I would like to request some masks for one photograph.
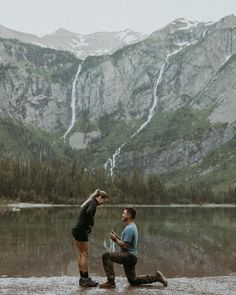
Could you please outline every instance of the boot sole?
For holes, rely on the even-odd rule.
[[[110,286],[100,286],[99,284],[99,288],[104,289],[112,289],[116,288],[116,285]]]
[[[159,282],[161,282],[166,288],[168,285],[168,283],[163,274],[159,271],[157,271],[157,272],[159,276]]]
[[[80,285],[80,287],[86,288],[90,288],[97,287],[99,285],[87,286]]]

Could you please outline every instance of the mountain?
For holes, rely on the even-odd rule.
[[[97,55],[110,54],[118,49],[130,44],[141,41],[147,36],[138,32],[133,31],[129,29],[123,31],[115,32],[100,32],[86,35],[78,34],[69,31],[62,28],[58,29],[54,33],[40,37],[30,34],[19,32],[12,30],[0,25],[0,37],[3,38],[16,39],[20,41],[37,45],[43,47],[47,47],[60,50],[65,50],[73,52],[77,57],[83,59],[90,55]]]
[[[144,174],[158,173],[169,185],[197,179],[204,179],[212,183],[217,190],[235,185],[236,169],[236,106],[235,102],[236,92],[235,88],[236,66],[236,16],[230,15],[215,23],[201,23],[179,19],[158,30],[142,41],[124,47],[109,55],[89,56],[83,60],[78,59],[71,53],[23,43],[16,40],[0,39],[0,98],[1,106],[0,113],[3,118],[14,118],[26,124],[30,124],[53,138],[54,148],[65,144],[73,148],[87,167],[106,166],[111,173],[131,172],[136,170]]]
[[[13,30],[12,30],[1,25],[0,26],[0,38],[2,38],[17,39],[23,42],[29,43],[40,44],[40,38],[35,35],[21,32]]]
[[[58,49],[62,49],[70,51],[74,53],[78,57],[83,59],[90,55],[97,55],[110,54],[118,49],[130,44],[143,40],[146,36],[128,29],[123,31],[117,32],[101,32],[85,35],[75,34],[63,29],[60,29],[53,33],[53,34],[42,37],[42,43],[50,47]]]

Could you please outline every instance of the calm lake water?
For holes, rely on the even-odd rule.
[[[138,245],[139,257],[137,268],[137,274],[154,273],[158,268],[168,277],[193,277],[226,275],[235,274],[236,270],[236,208],[212,208],[138,207],[136,221],[139,231],[139,241]],[[18,276],[22,277],[35,276],[50,276],[67,275],[72,276],[78,274],[74,241],[70,231],[77,218],[79,211],[79,207],[39,208],[22,209],[15,212],[1,206],[0,211],[0,276]],[[89,251],[90,271],[92,275],[104,276],[101,258],[107,247],[111,246],[108,234],[113,229],[119,234],[124,226],[121,220],[121,214],[124,208],[110,207],[104,207],[97,210],[94,229],[90,237],[90,247]],[[115,269],[117,275],[124,275],[122,267],[117,265]]]

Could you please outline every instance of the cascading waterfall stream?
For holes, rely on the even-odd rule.
[[[116,157],[120,154],[121,150],[126,144],[127,143],[123,143],[115,152],[106,162],[104,165],[105,170],[107,171],[108,167],[110,168],[110,174],[112,177],[113,173],[113,169],[115,168],[116,162]]]
[[[169,54],[165,57],[165,61],[162,65],[160,70],[159,75],[154,87],[153,94],[154,98],[152,106],[149,110],[148,117],[146,121],[142,124],[136,132],[132,134],[130,138],[132,139],[133,138],[139,133],[149,124],[152,119],[153,118],[155,109],[159,101],[157,94],[157,89],[160,84],[162,81],[162,79],[165,68],[169,61],[169,58],[174,55],[181,51],[183,49],[195,43],[196,41],[193,42],[184,44],[180,47],[180,48]],[[123,143],[107,161],[105,162],[104,167],[107,172],[108,168],[111,170],[109,171],[111,176],[113,175],[113,171],[116,165],[116,157],[120,154],[121,150],[126,144],[127,143]]]
[[[150,110],[149,111],[148,118],[131,137],[132,138],[133,138],[139,133],[149,124],[152,119],[154,115],[154,111],[159,101],[158,99],[157,92],[157,88],[161,82],[165,68],[169,61],[169,57],[170,57],[176,54],[184,48],[182,46],[181,48],[167,55],[164,62],[161,67],[159,76],[155,84],[155,85],[153,93],[154,99],[153,104]]]
[[[76,117],[75,111],[76,95],[76,83],[79,75],[82,69],[82,65],[80,64],[77,71],[75,78],[72,85],[71,99],[71,103],[72,115],[71,122],[69,126],[69,127],[65,133],[61,138],[66,139],[66,137],[74,126]]]

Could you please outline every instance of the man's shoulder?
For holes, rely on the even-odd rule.
[[[137,230],[137,227],[135,223],[130,223],[132,224],[128,224],[125,228],[125,229],[130,230]]]

